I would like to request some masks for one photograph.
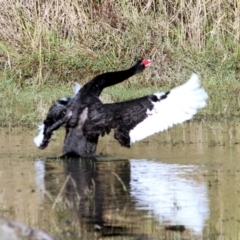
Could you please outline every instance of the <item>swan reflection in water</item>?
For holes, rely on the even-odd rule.
[[[200,166],[194,165],[167,164],[159,162],[142,159],[134,159],[118,161],[113,160],[99,161],[81,160],[63,161],[63,169],[64,175],[58,171],[52,172],[55,162],[39,160],[35,162],[36,174],[36,181],[42,202],[44,188],[49,192],[47,185],[54,189],[56,194],[59,190],[55,190],[61,187],[63,183],[59,186],[54,187],[55,181],[59,174],[66,177],[70,175],[76,184],[73,188],[70,181],[67,185],[64,192],[67,197],[70,201],[74,201],[76,193],[80,195],[82,200],[80,205],[79,218],[85,217],[93,219],[94,222],[104,222],[106,210],[108,207],[112,209],[115,208],[120,210],[127,208],[129,213],[139,212],[139,215],[151,217],[161,225],[166,226],[182,226],[197,235],[201,235],[206,221],[209,216],[209,211],[207,189],[207,184],[198,177],[201,170]],[[93,200],[94,208],[90,208],[84,195],[85,189],[94,189]],[[114,189],[114,196],[110,190],[109,189]],[[127,190],[123,190],[123,184]],[[47,167],[49,163],[52,167]],[[116,174],[120,180],[116,179]]]
[[[135,159],[131,159],[130,162],[131,169],[130,192],[131,197],[134,201],[137,209],[148,210],[159,221],[163,224],[176,225],[183,225],[187,228],[193,230],[194,233],[198,235],[202,234],[205,223],[209,216],[209,211],[207,191],[207,186],[205,182],[197,181],[195,180],[199,166],[193,165],[166,164],[143,159],[141,160]],[[191,177],[195,174],[195,178]]]

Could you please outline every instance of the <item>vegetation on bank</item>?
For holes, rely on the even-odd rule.
[[[144,73],[116,87],[106,89],[102,99],[106,101],[122,100],[144,95],[153,91],[165,90],[178,85],[187,80],[193,70],[200,75],[203,84],[210,96],[208,107],[200,112],[199,117],[221,119],[240,115],[239,107],[240,75],[240,2],[236,0],[223,1],[219,0],[206,1],[202,0],[193,1],[189,0],[122,0],[118,1],[110,0],[73,0],[69,1],[57,0],[46,1],[32,0],[2,0],[0,7],[0,75],[1,107],[0,112],[1,125],[23,125],[33,127],[43,119],[51,103],[58,98],[71,95],[74,82],[84,83],[99,73],[127,68],[132,65],[135,60],[143,57],[152,59],[152,66]]]

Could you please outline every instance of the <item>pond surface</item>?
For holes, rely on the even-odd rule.
[[[140,240],[157,239],[239,239],[240,235],[240,136],[238,122],[218,123],[200,122],[202,123],[187,123],[176,127],[135,144],[129,149],[121,148],[111,136],[104,137],[99,144],[96,159],[62,160],[53,158],[61,155],[61,150],[64,132],[58,132],[46,150],[38,150],[31,140],[38,132],[19,129],[2,129],[0,135],[0,215],[44,231],[59,239],[136,239]]]

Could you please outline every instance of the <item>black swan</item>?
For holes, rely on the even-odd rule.
[[[64,156],[75,157],[91,157],[95,155],[98,138],[106,133],[108,134],[113,128],[114,136],[122,146],[129,147],[133,143],[149,136],[155,133],[163,131],[171,127],[175,124],[178,124],[190,119],[196,114],[198,109],[205,107],[208,96],[204,89],[201,87],[198,75],[193,73],[190,79],[184,84],[165,93],[161,92],[140,98],[124,102],[108,104],[104,104],[92,97],[85,91],[80,90],[74,100],[77,105],[79,111],[77,124],[73,127],[67,123],[66,128],[66,136],[64,141],[63,152]],[[53,128],[49,128],[49,132],[56,130]],[[68,114],[68,109],[65,114],[64,119]],[[77,96],[80,101],[76,102]]]
[[[38,147],[42,149],[46,148],[50,140],[52,134],[54,130],[58,130],[57,129],[68,121],[68,126],[66,129],[66,133],[68,133],[69,127],[77,124],[79,113],[83,107],[90,103],[84,99],[90,99],[94,102],[96,102],[96,107],[100,102],[99,97],[101,93],[104,88],[121,82],[125,80],[138,73],[142,72],[145,68],[151,64],[151,60],[147,59],[137,61],[131,68],[126,70],[111,72],[104,73],[99,75],[95,77],[90,81],[82,87],[80,92],[80,85],[76,85],[74,91],[74,96],[70,98],[63,98],[56,101],[50,108],[46,118],[43,123],[39,125],[39,134],[34,138],[34,142]]]

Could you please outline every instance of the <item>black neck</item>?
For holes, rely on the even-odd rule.
[[[99,75],[95,77],[89,82],[85,85],[84,85],[83,89],[84,89],[91,92],[93,94],[97,96],[99,96],[104,88],[120,83],[129,78],[137,73],[135,65],[129,69],[120,71],[113,72],[109,72]]]

